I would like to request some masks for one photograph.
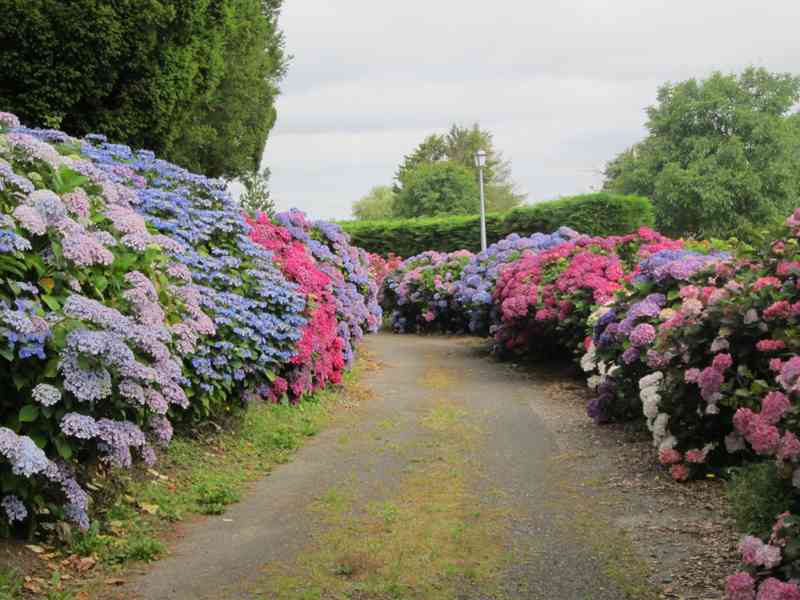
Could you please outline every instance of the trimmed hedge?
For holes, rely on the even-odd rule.
[[[494,243],[514,232],[524,236],[539,232],[551,232],[564,225],[590,235],[609,235],[629,233],[642,226],[653,227],[654,214],[651,202],[647,198],[603,192],[598,192],[539,203],[515,209],[507,213],[489,213],[486,220],[488,244]],[[428,250],[448,252],[464,249],[474,252],[480,251],[480,219],[478,215],[455,216],[397,220],[356,221],[340,222],[341,227],[351,236],[353,244],[374,253],[385,255],[392,253],[406,257],[413,256]]]

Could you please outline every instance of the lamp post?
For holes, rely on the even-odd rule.
[[[481,247],[482,251],[485,251],[487,247],[486,226],[485,206],[484,183],[484,169],[486,162],[486,153],[483,149],[479,149],[475,154],[475,164],[479,170],[480,192],[481,237]]]

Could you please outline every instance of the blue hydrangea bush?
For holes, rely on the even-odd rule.
[[[151,152],[114,144],[97,135],[78,140],[58,131],[26,129],[12,114],[0,113],[0,384],[3,401],[0,405],[0,509],[6,514],[1,526],[15,528],[47,520],[69,521],[82,528],[88,528],[91,500],[86,483],[99,473],[156,461],[156,448],[170,443],[175,419],[208,419],[230,412],[256,398],[281,398],[269,392],[296,352],[306,320],[306,296],[275,265],[272,253],[251,240],[249,224],[221,181],[208,179],[156,158]],[[338,275],[339,329],[352,360],[353,346],[365,332],[376,330],[381,318],[375,283],[369,278],[367,253],[352,247],[338,227],[322,222],[304,228],[302,236],[319,262]]]
[[[191,289],[215,325],[215,331],[204,338],[187,358],[191,385],[190,396],[198,398],[192,409],[202,417],[229,410],[245,396],[267,386],[293,355],[304,321],[305,299],[273,263],[271,253],[252,241],[249,235],[250,230],[240,208],[226,191],[224,182],[205,178],[157,158],[149,151],[134,152],[128,147],[109,143],[97,135],[78,143],[77,150],[111,178],[135,189],[134,207],[154,230],[180,242],[180,249],[172,254],[179,268],[192,282]]]
[[[134,209],[135,192],[115,182],[90,162],[20,130],[12,116],[0,118],[0,276],[0,310],[2,414],[3,505],[12,524],[32,515],[51,514],[88,526],[88,496],[77,482],[98,461],[113,467],[129,467],[135,457],[151,463],[155,457],[153,446],[168,443],[172,428],[166,416],[171,406],[188,407],[183,357],[194,350],[196,339],[215,328],[172,256],[182,249],[180,242],[152,231]]]

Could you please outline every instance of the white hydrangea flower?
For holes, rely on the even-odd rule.
[[[728,350],[730,346],[729,342],[726,338],[722,337],[717,337],[712,343],[710,349],[712,353],[716,353],[720,352],[724,350]]]
[[[662,440],[658,445],[659,451],[666,450],[674,449],[677,444],[677,439],[673,435],[669,435]]]
[[[756,322],[759,318],[757,310],[751,308],[746,312],[743,320],[744,324],[748,325]]]
[[[663,379],[665,375],[660,371],[656,371],[641,378],[639,382],[639,386],[640,390],[652,387],[658,387]]]
[[[600,375],[593,375],[587,379],[587,386],[591,389],[596,389],[604,381],[604,377]]]
[[[660,398],[657,394],[650,394],[647,396],[642,398],[643,412],[646,417],[650,420],[655,419],[658,414],[658,402]]]
[[[580,361],[580,365],[584,372],[589,372],[594,370],[596,366],[596,349],[594,345],[595,344],[591,344],[588,350],[582,357]]]
[[[668,435],[667,428],[670,416],[666,413],[659,413],[653,423],[653,427],[652,431],[654,443],[655,446],[659,446]]]

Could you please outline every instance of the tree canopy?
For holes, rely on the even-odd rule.
[[[71,134],[103,133],[113,140],[154,151],[186,167],[213,176],[233,177],[257,170],[267,137],[275,120],[274,102],[286,65],[283,39],[277,21],[282,0],[117,0],[111,3],[100,0],[0,0],[0,106],[19,115],[28,125],[60,127]]]
[[[395,194],[391,186],[377,186],[372,188],[368,194],[360,199],[353,203],[352,211],[354,216],[357,220],[377,220],[390,218],[394,216],[394,208]]]
[[[424,139],[412,153],[404,157],[395,176],[395,190],[398,194],[406,185],[413,172],[422,165],[445,161],[460,165],[472,173],[476,183],[478,179],[478,169],[473,161],[476,151],[483,148],[487,155],[484,171],[487,210],[500,212],[509,210],[521,204],[525,197],[516,192],[511,177],[510,165],[495,148],[491,132],[481,129],[478,123],[469,128],[454,124],[446,134],[433,134]]]
[[[473,173],[467,168],[455,162],[445,161],[421,164],[407,174],[404,186],[395,199],[394,208],[394,215],[403,218],[408,218],[449,214],[465,214],[474,213],[479,210],[479,189]]]
[[[790,74],[773,74],[763,69],[749,68],[739,76],[715,73],[705,80],[692,79],[676,84],[666,84],[659,89],[657,105],[647,108],[649,134],[644,140],[619,155],[606,166],[604,186],[607,190],[647,196],[653,200],[659,227],[668,234],[726,237],[735,234],[747,237],[752,230],[786,216],[800,201],[800,120],[791,110],[800,98],[800,79]]]

